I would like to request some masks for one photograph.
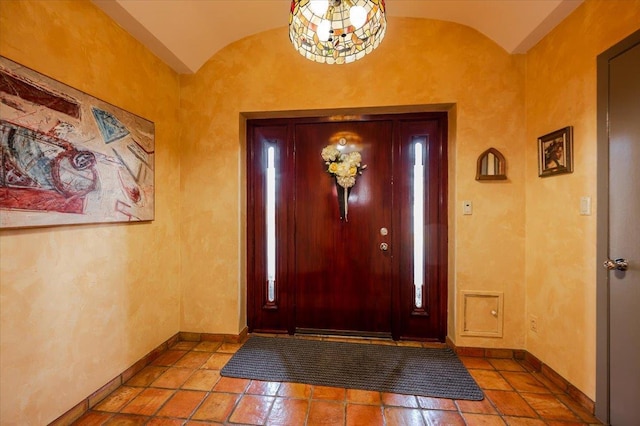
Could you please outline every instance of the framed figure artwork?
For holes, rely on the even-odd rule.
[[[544,135],[538,138],[538,162],[539,176],[544,177],[573,172],[573,128],[569,126]]]

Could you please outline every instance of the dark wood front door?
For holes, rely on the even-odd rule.
[[[391,248],[382,251],[379,246],[385,242],[389,247],[390,235],[382,236],[380,229],[391,229],[391,198],[392,194],[391,163],[392,122],[387,121],[300,124],[295,126],[296,143],[295,222],[295,272],[296,330],[334,330],[367,333],[391,333]],[[356,183],[348,192],[346,207],[346,218],[340,218],[339,201],[344,199],[342,188],[338,186],[335,178],[322,170],[326,167],[321,158],[321,150],[332,143],[346,153],[356,151],[361,154],[362,164],[368,166],[356,178]]]
[[[447,267],[446,244],[447,216],[446,113],[359,117],[342,121],[327,118],[250,120],[247,127],[247,225],[248,247],[247,278],[247,311],[250,331],[281,332],[322,332],[365,335],[388,335],[394,338],[416,338],[443,341],[446,336]],[[320,155],[328,145],[343,153],[358,152],[365,168],[347,193],[346,211],[340,209],[341,189]]]

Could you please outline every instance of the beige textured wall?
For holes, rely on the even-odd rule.
[[[455,235],[450,241],[450,254],[456,265],[451,275],[450,301],[452,320],[448,334],[463,346],[524,347],[524,57],[509,55],[486,37],[468,27],[440,21],[399,18],[390,18],[387,37],[377,51],[365,60],[344,66],[331,66],[309,62],[290,47],[286,28],[265,32],[231,44],[210,59],[196,75],[182,76],[181,108],[184,146],[181,171],[182,217],[182,259],[183,281],[182,331],[236,333],[245,326],[244,233],[244,138],[239,121],[241,112],[319,110],[325,109],[387,107],[392,111],[404,105],[457,104],[452,113],[450,223]],[[460,289],[502,291],[505,296],[505,333],[502,339],[457,337],[453,317],[456,294]],[[497,147],[507,158],[509,179],[504,182],[480,183],[475,180],[477,156],[489,147]],[[474,215],[462,217],[461,200],[474,201]]]
[[[1,1],[0,5],[0,54],[83,91],[155,122],[156,130],[156,218],[154,223],[91,225],[0,231],[0,378],[0,423],[4,425],[44,425],[58,417],[179,330],[179,121],[179,77],[128,35],[88,1]]]
[[[538,316],[538,333],[527,331],[527,349],[593,399],[595,395],[595,378],[596,270],[602,259],[596,259],[596,84],[596,56],[640,27],[640,0],[588,0],[527,54],[526,106],[527,116],[526,171],[526,307],[527,315]],[[574,126],[574,174],[538,178],[536,137],[569,125]],[[579,201],[581,196],[592,197],[593,215],[579,216]]]

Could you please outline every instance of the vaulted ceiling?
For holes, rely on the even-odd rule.
[[[180,73],[194,73],[213,55],[228,44],[245,37],[267,30],[288,25],[289,0],[92,0],[96,5],[176,71]],[[510,53],[524,53],[536,43],[579,5],[584,0],[385,0],[387,16],[437,19],[459,23],[473,28],[484,34]]]

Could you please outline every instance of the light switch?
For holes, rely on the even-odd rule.
[[[591,215],[591,197],[585,196],[580,198],[580,214],[583,215]]]
[[[463,214],[466,215],[472,215],[473,211],[472,202],[468,200],[467,201],[463,201]]]

